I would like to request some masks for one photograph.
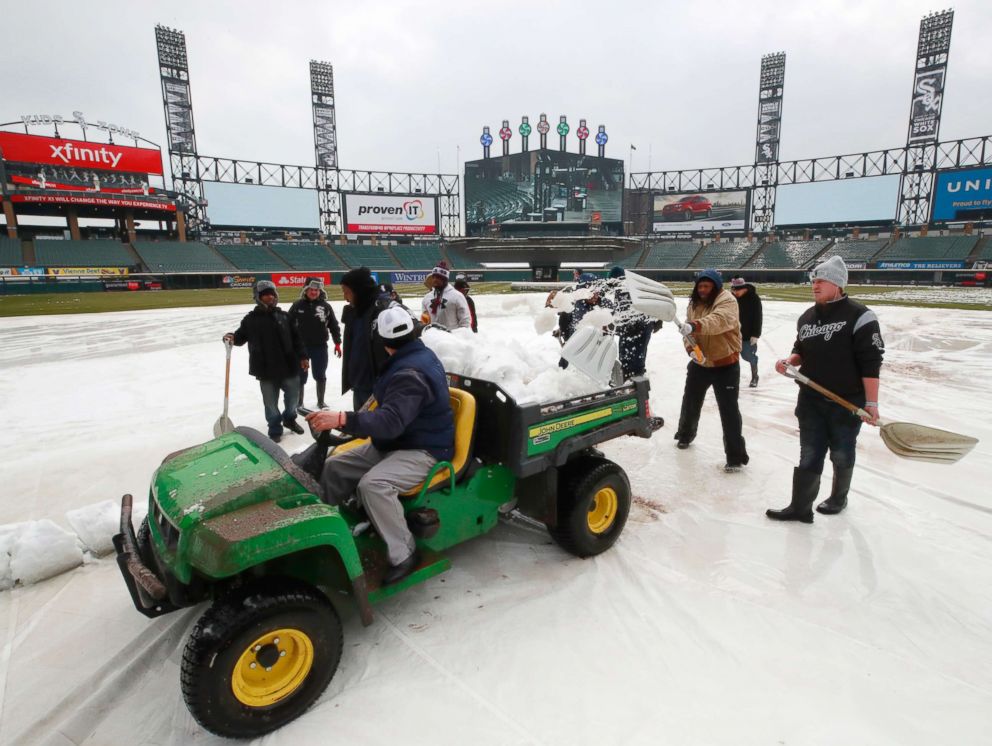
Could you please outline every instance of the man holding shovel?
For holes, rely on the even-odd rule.
[[[873,312],[844,293],[848,278],[847,267],[839,256],[832,256],[811,271],[814,305],[803,313],[797,323],[797,337],[790,357],[776,362],[776,372],[788,375],[788,366],[799,366],[799,372],[861,408],[868,416],[864,421],[874,425],[878,423],[879,374],[884,351],[878,320]],[[765,515],[774,520],[813,523],[812,505],[818,494],[824,461],[828,451],[833,465],[833,481],[830,497],[815,508],[822,514],[837,514],[846,507],[855,461],[855,444],[863,419],[805,386],[800,386],[796,410],[800,431],[800,464],[794,469],[791,505],[781,510],[768,509]]]

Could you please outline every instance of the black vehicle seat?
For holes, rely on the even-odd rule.
[[[475,397],[467,391],[449,387],[449,399],[453,414],[455,431],[454,446],[455,453],[451,460],[456,483],[465,475],[471,462],[476,422],[476,404]],[[450,475],[447,469],[440,469],[434,476],[429,486],[430,491],[450,483]],[[354,440],[337,447],[331,455],[331,458],[370,441],[366,438]],[[401,497],[416,497],[424,487],[422,483],[401,494]]]

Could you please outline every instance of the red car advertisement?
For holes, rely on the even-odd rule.
[[[157,149],[120,146],[114,144],[63,139],[9,132],[0,132],[0,145],[4,160],[11,162],[39,164],[45,166],[73,167],[123,172],[133,172],[162,175],[163,169],[161,152]]]
[[[321,279],[325,285],[331,285],[331,273],[327,272],[315,272],[306,273],[302,272],[292,273],[283,273],[273,272],[271,275],[271,281],[278,287],[291,287],[302,288],[308,278],[316,277]]]
[[[726,231],[745,231],[747,226],[748,204],[748,190],[739,191],[709,192],[705,194],[693,193],[659,192],[654,195],[653,216],[653,232]]]

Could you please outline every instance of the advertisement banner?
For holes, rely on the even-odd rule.
[[[437,199],[433,197],[414,195],[379,195],[344,193],[342,203],[346,233],[402,234],[436,235],[438,232],[437,211]]]
[[[683,233],[693,231],[745,231],[747,226],[748,204],[748,190],[713,192],[704,194],[667,192],[654,194],[653,219],[653,231],[660,233]]]
[[[933,141],[937,138],[946,70],[946,61],[938,64],[922,68],[915,73],[908,144]]]
[[[976,168],[962,170],[938,172],[931,220],[936,221],[956,221],[983,220],[992,218],[992,168]]]
[[[412,283],[423,284],[427,277],[430,273],[427,271],[416,271],[412,272],[391,272],[391,281],[393,284],[402,283]]]
[[[225,275],[222,279],[222,284],[227,287],[234,288],[253,288],[257,280],[255,275]]]
[[[965,261],[881,261],[876,264],[878,269],[901,269],[924,270],[961,269],[965,266]]]
[[[778,161],[778,152],[780,140],[782,108],[783,100],[781,96],[759,101],[759,114],[756,163],[772,163]]]
[[[291,287],[302,288],[308,278],[320,278],[326,286],[331,284],[331,273],[325,272],[306,272],[284,273],[274,272],[269,275],[271,280],[278,288],[287,287]]]
[[[52,267],[48,268],[48,275],[61,276],[74,276],[87,275],[110,276],[125,276],[129,274],[129,268],[123,267]]]
[[[14,270],[14,273],[23,276],[44,276],[46,273],[44,267],[23,267]]]
[[[17,274],[16,269],[10,268],[0,268],[0,276],[16,276]]]
[[[77,193],[70,194],[15,194],[8,197],[12,202],[39,204],[92,205],[119,208],[143,209],[176,212],[176,204],[160,201],[144,200],[122,196],[118,197],[108,197]]]
[[[53,166],[65,166],[115,171],[163,175],[162,154],[158,149],[120,146],[113,144],[71,140],[11,132],[0,132],[0,146],[7,161]]]

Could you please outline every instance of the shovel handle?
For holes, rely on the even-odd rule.
[[[228,411],[229,388],[230,380],[230,372],[232,352],[232,343],[225,341],[226,354],[225,371],[224,400],[224,415],[226,418]]]
[[[786,366],[787,375],[817,392],[853,413],[861,418],[871,420],[871,415],[863,409],[837,395],[813,381],[803,374],[795,367],[787,364]]]
[[[704,354],[692,335],[684,335],[684,339],[688,342],[691,347],[690,355],[697,363],[701,365],[705,363],[706,359]],[[676,316],[674,316],[673,321],[677,328],[681,328],[682,324],[681,320]]]

